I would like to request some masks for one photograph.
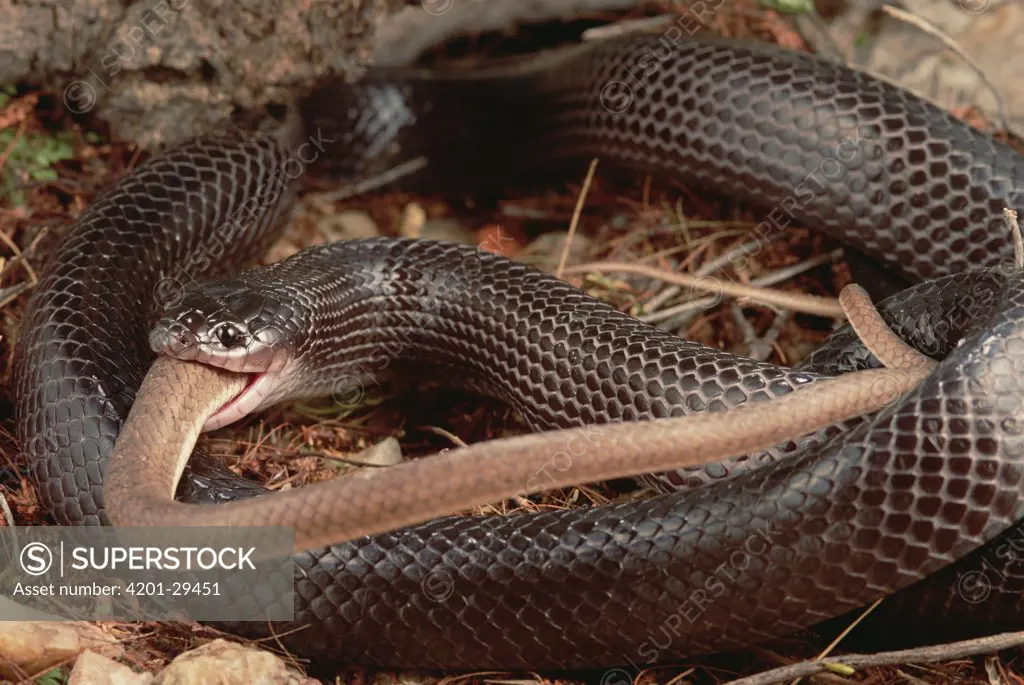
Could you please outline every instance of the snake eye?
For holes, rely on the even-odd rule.
[[[239,341],[241,337],[241,334],[237,327],[231,324],[225,324],[217,329],[217,338],[223,347],[230,348],[236,345]]]

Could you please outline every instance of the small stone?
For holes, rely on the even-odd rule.
[[[401,463],[403,459],[402,451],[399,441],[393,437],[390,436],[382,441],[363,450],[354,456],[353,460],[363,464],[369,464],[375,466],[392,466]]]
[[[319,685],[316,681],[292,670],[279,658],[270,652],[219,639],[180,655],[158,675],[153,685]]]
[[[327,215],[318,220],[318,229],[324,235],[328,242],[334,242],[338,240],[378,237],[380,233],[378,226],[368,213],[357,210],[347,210],[340,213]]]
[[[40,673],[59,664],[67,662],[87,650],[109,657],[123,656],[123,649],[113,637],[94,625],[84,622],[15,621],[0,622],[0,677],[17,680],[25,673]]]
[[[569,232],[553,232],[541,235],[523,249],[515,258],[549,272],[554,272],[560,261]],[[573,236],[566,265],[571,265],[583,262],[587,259],[593,244],[591,239],[578,233]]]
[[[79,656],[67,681],[68,685],[149,685],[153,680],[154,676],[149,673],[135,673],[132,669],[109,658],[88,650]]]
[[[404,237],[413,238],[424,238],[423,232],[428,219],[425,210],[418,204],[414,202],[406,206],[399,229],[399,234]]]

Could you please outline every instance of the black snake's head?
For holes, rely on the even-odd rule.
[[[248,385],[240,394],[207,421],[204,430],[212,430],[272,404],[288,375],[286,368],[293,355],[294,324],[289,307],[266,291],[258,291],[239,281],[226,281],[187,289],[180,303],[167,309],[150,332],[149,343],[154,352],[186,361],[192,361],[251,376]]]
[[[254,290],[241,283],[225,282],[186,290],[180,303],[166,310],[150,333],[150,346],[157,353],[188,361],[194,361],[241,373],[261,373],[279,371],[287,361],[287,316],[281,317],[283,308],[272,295]]]

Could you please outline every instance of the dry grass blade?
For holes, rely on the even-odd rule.
[[[593,179],[598,161],[595,157],[591,162],[586,176],[575,206],[561,256],[555,273],[556,277],[561,277],[566,265],[570,251],[573,238],[575,235],[586,197]]]
[[[589,272],[602,273],[622,273],[643,276],[721,295],[746,298],[761,303],[816,315],[841,319],[845,317],[843,310],[836,299],[769,289],[724,280],[711,276],[698,276],[676,273],[643,265],[621,262],[593,262],[587,264],[566,268],[565,275],[585,274]]]

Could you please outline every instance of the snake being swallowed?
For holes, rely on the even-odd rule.
[[[598,157],[626,168],[662,173],[779,213],[864,251],[919,285],[880,304],[881,313],[896,333],[942,363],[912,393],[869,417],[766,450],[767,466],[744,459],[722,480],[709,468],[685,474],[703,485],[641,501],[509,517],[451,517],[298,554],[296,619],[292,625],[229,624],[225,628],[251,637],[279,633],[282,646],[311,660],[397,667],[557,669],[647,663],[738,647],[796,631],[902,590],[881,605],[886,617],[927,617],[935,626],[1020,625],[1024,571],[1006,550],[1021,514],[1024,289],[1002,210],[1019,206],[1024,160],[1016,152],[906,91],[855,70],[765,45],[699,36],[669,45],[653,36],[629,35],[581,46],[515,69],[452,75],[379,70],[353,85],[326,84],[299,102],[305,130],[301,138],[232,135],[196,140],[145,162],[86,210],[45,269],[23,324],[15,361],[19,432],[43,504],[60,524],[106,524],[102,482],[106,461],[154,355],[149,343],[168,279],[224,277],[258,256],[280,232],[294,193],[287,169],[300,146],[325,141],[324,162],[353,179],[379,170],[386,150],[428,159],[428,171],[478,176],[497,160],[524,157],[540,162]],[[715,411],[778,398],[833,374],[878,365],[846,329],[837,333],[797,369],[782,368],[687,342],[628,317],[555,278],[500,258],[440,243],[373,238],[316,250],[265,272],[249,272],[188,290],[185,302],[215,301],[203,314],[234,311],[236,330],[206,319],[195,330],[220,358],[265,315],[296,324],[290,355],[330,375],[359,374],[396,335],[404,343],[390,370],[430,377],[502,398],[536,431]],[[187,478],[186,494],[207,501],[260,491],[199,458]],[[989,571],[985,602],[961,580]],[[304,316],[322,296],[332,300],[332,318]],[[651,643],[664,625],[672,625],[672,639]],[[441,602],[430,584],[447,584]]]

